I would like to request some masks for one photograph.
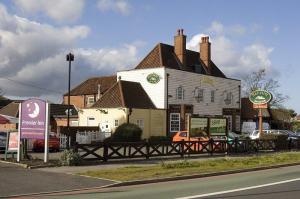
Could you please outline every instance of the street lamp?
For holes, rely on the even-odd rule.
[[[68,82],[68,103],[67,120],[67,124],[68,134],[66,144],[67,149],[69,149],[70,145],[70,127],[69,129],[70,125],[70,92],[71,76],[71,62],[74,61],[74,55],[71,53],[70,53],[66,55],[66,61],[70,62],[69,63]]]

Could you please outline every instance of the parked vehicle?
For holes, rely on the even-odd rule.
[[[183,141],[181,140],[188,141],[207,141],[210,139],[207,137],[190,137],[188,136],[188,132],[186,131],[181,131],[177,132],[173,137],[173,141],[175,142],[176,141]]]
[[[51,135],[49,137],[49,151],[58,152],[60,149],[60,142],[59,138],[55,137],[57,136]],[[33,149],[31,149],[35,152],[40,152],[44,151],[45,144],[44,146],[44,144],[45,140],[35,140],[33,143]]]
[[[300,139],[300,136],[298,135],[294,132],[289,130],[284,130],[272,129],[270,130],[263,130],[263,134],[267,134],[280,135],[287,135],[289,140],[290,139],[294,140],[296,139]],[[253,139],[259,139],[259,130],[255,130],[251,133],[250,138]]]

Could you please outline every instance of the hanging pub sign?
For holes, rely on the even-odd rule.
[[[20,153],[20,149],[21,139],[34,139],[45,140],[45,154],[44,161],[47,162],[48,160],[48,148],[49,126],[49,106],[47,102],[43,100],[39,99],[30,99],[25,101],[24,101],[20,104],[19,111],[19,126],[18,149],[18,159],[17,161],[19,162],[21,157]]]
[[[190,137],[204,137],[208,136],[208,118],[202,117],[194,117],[194,116],[190,118],[190,122],[189,133]]]
[[[249,97],[249,99],[253,104],[260,105],[269,103],[272,99],[272,94],[270,92],[263,90],[258,90],[251,92],[251,93]]]

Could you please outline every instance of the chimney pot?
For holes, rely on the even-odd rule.
[[[179,29],[177,30],[177,34],[174,38],[174,53],[175,53],[177,57],[180,61],[182,65],[182,69],[185,70],[186,68],[186,37],[183,33],[183,29]]]
[[[204,63],[206,67],[208,74],[211,74],[211,63],[210,65],[211,59],[211,45],[209,41],[209,37],[207,36],[203,36],[205,37],[201,37],[200,50],[200,58]]]

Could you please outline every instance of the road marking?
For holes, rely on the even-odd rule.
[[[271,183],[265,184],[254,186],[247,187],[235,189],[223,191],[216,192],[203,194],[190,196],[183,197],[177,198],[175,199],[190,199],[206,197],[211,196],[224,194],[236,192],[248,190],[253,189],[265,187],[270,186],[282,184],[291,182],[298,181],[300,180],[300,178],[296,178],[294,179],[293,179],[282,181]]]

